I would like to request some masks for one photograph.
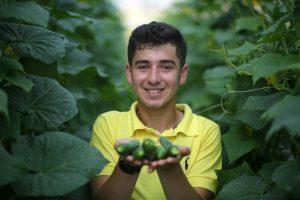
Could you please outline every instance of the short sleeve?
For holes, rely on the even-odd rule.
[[[97,148],[108,161],[108,163],[98,175],[111,175],[117,162],[118,156],[114,148],[114,140],[115,142],[114,134],[112,134],[113,129],[112,131],[107,121],[107,120],[104,116],[100,115],[96,120],[93,126],[92,134],[90,142],[91,145]]]
[[[191,161],[192,161],[190,170],[187,176],[190,182],[193,187],[200,187],[205,188],[215,193],[217,186],[217,179],[216,170],[222,169],[222,162],[221,153],[222,149],[221,142],[221,136],[219,126],[208,124],[203,126],[202,132],[199,137],[195,141],[192,151],[195,151],[191,155]]]

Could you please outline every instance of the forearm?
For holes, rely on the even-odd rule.
[[[177,164],[171,168],[165,169],[157,168],[157,171],[164,191],[167,198],[168,199],[176,200],[177,199],[181,200],[182,199],[196,200],[201,200],[203,199],[199,193],[191,186],[184,174],[179,164]]]
[[[121,171],[121,170],[117,164],[111,176],[106,180],[104,184],[99,187],[101,188],[96,189],[96,191],[93,196],[93,200],[98,200],[103,199],[108,200],[113,199],[111,200],[120,199],[131,199],[132,194],[137,180],[139,175],[138,173],[134,174],[127,174]]]

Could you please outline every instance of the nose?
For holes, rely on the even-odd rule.
[[[151,67],[150,71],[149,69],[148,80],[149,84],[155,85],[159,83],[160,81],[160,72],[158,67]]]

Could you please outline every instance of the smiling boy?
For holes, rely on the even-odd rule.
[[[217,184],[217,178],[215,170],[221,169],[221,146],[220,131],[218,125],[206,118],[193,114],[189,106],[185,104],[176,104],[176,94],[179,87],[187,81],[188,66],[185,62],[187,50],[186,44],[179,30],[169,24],[156,22],[152,22],[138,27],[133,31],[128,43],[128,63],[126,67],[126,78],[133,87],[138,100],[133,103],[129,111],[125,112],[111,111],[100,115],[95,122],[91,140],[91,144],[99,149],[109,162],[100,173],[100,174],[91,181],[91,187],[93,199],[200,199],[208,200],[213,198]],[[131,156],[119,156],[114,148],[121,143],[125,143],[129,140],[123,138],[135,138],[141,140],[148,138],[158,141],[159,136],[165,136],[179,147],[180,153],[176,158],[170,157],[156,161],[136,160]]]

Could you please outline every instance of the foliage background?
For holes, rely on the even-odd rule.
[[[2,199],[90,199],[86,182],[101,170],[106,161],[96,150],[88,145],[92,125],[95,118],[99,113],[109,110],[126,110],[134,99],[131,89],[126,85],[123,74],[123,66],[126,61],[122,22],[115,7],[107,0],[95,1],[52,0],[47,1],[1,1],[0,8],[0,137],[1,141],[0,156],[0,193]],[[175,25],[182,31],[189,45],[188,61],[190,68],[188,83],[179,91],[179,102],[189,103],[195,112],[219,122],[222,130],[223,154],[223,170],[218,172],[219,184],[217,199],[300,199],[297,189],[300,184],[299,142],[300,128],[299,92],[300,84],[299,72],[300,68],[300,3],[295,0],[249,0],[237,1],[205,0],[201,1],[189,0],[177,4],[167,13],[163,20]]]

